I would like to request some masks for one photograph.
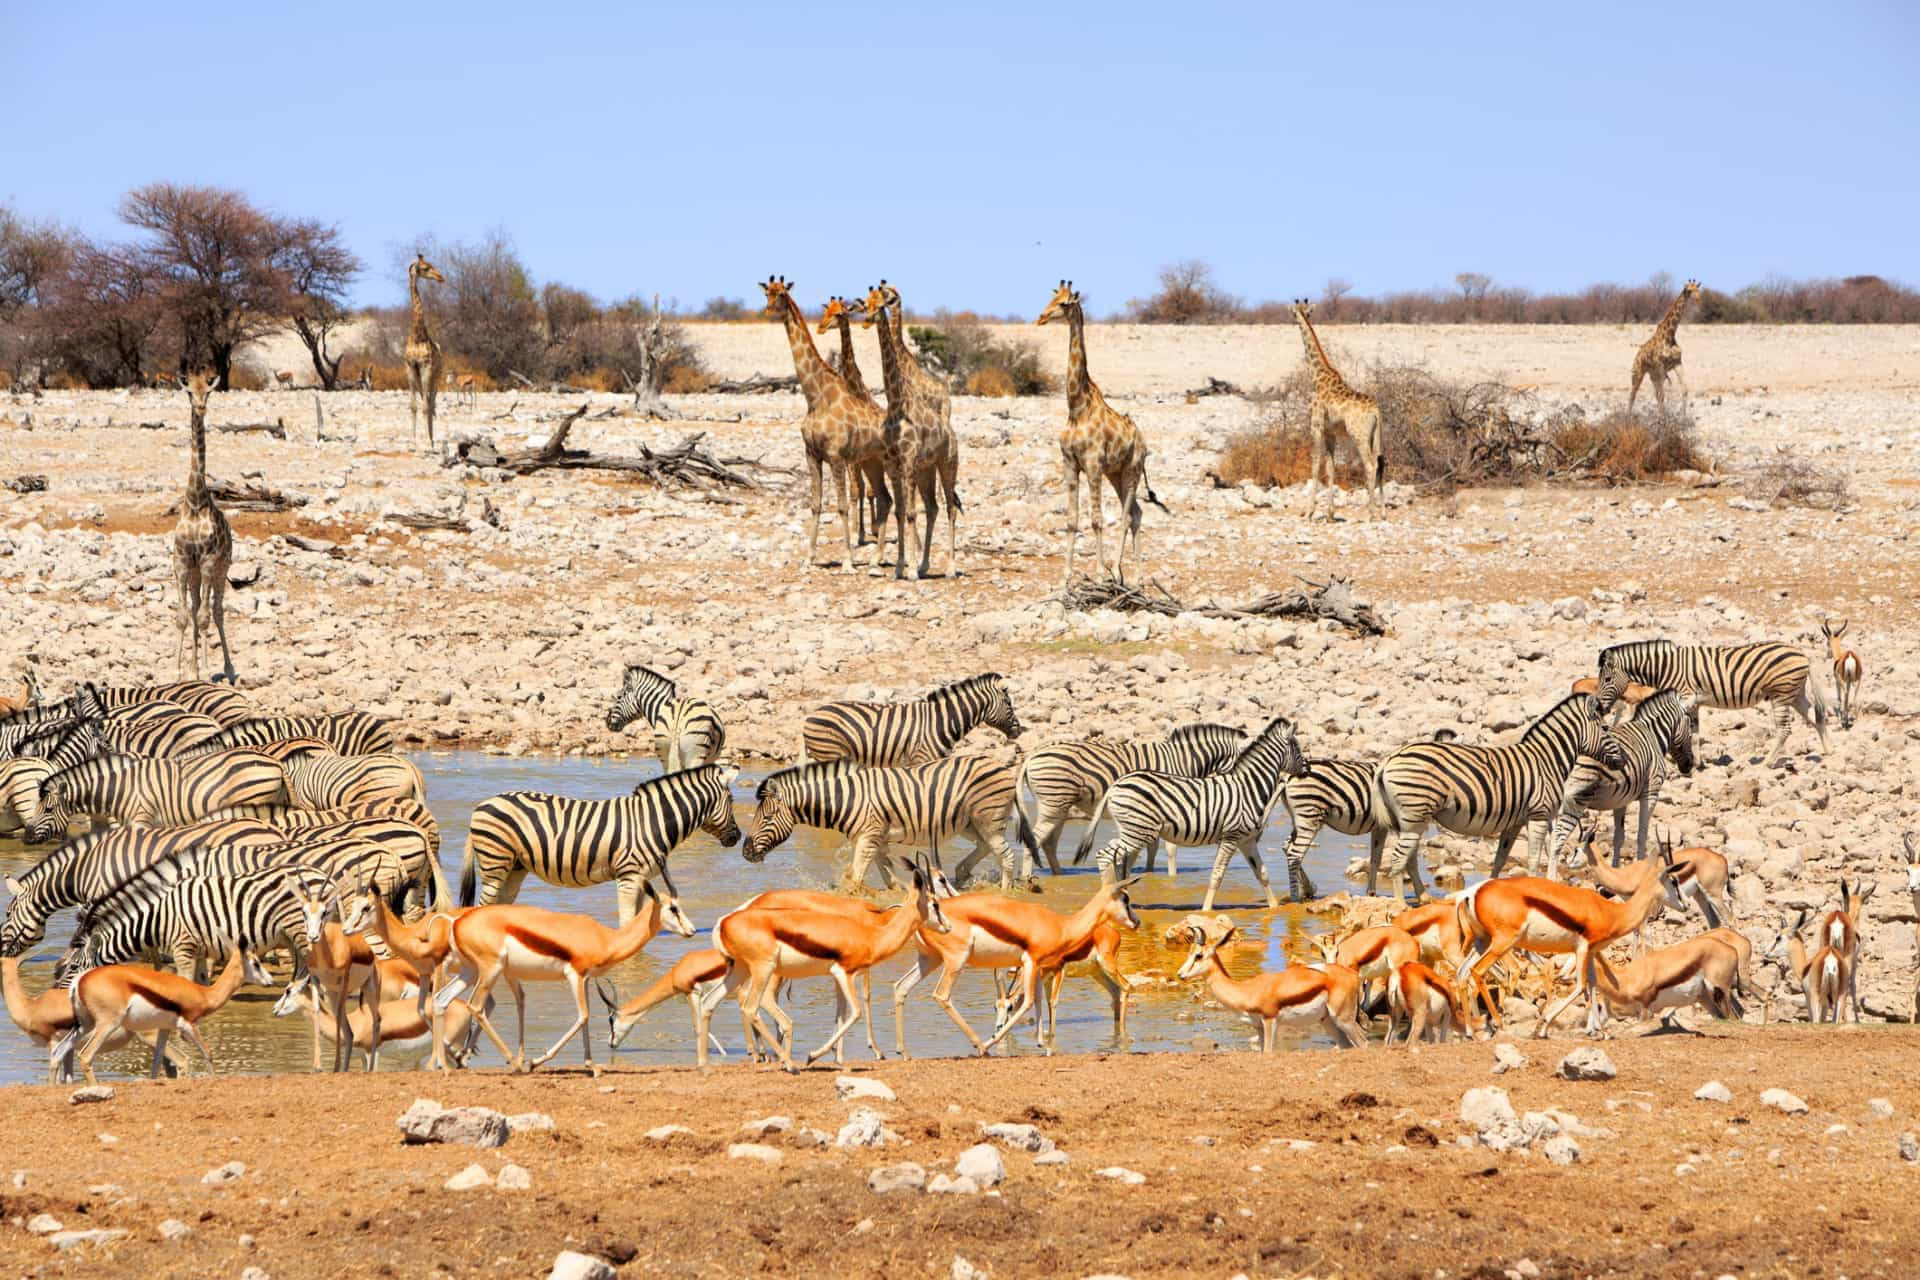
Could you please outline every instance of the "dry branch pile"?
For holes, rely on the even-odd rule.
[[[698,488],[715,487],[758,488],[760,481],[748,472],[786,472],[756,458],[716,456],[699,445],[706,433],[696,432],[674,447],[657,451],[641,443],[639,455],[598,455],[586,450],[566,448],[566,439],[573,426],[584,417],[589,406],[583,405],[563,416],[546,442],[534,449],[503,453],[487,438],[459,442],[447,462],[494,468],[521,475],[549,469],[594,469],[634,474],[659,483]]]
[[[1200,605],[1186,605],[1154,580],[1142,587],[1128,586],[1113,578],[1076,577],[1059,593],[1051,597],[1073,611],[1112,609],[1123,612],[1146,612],[1169,616],[1189,612],[1202,616],[1222,618],[1286,618],[1333,619],[1357,634],[1374,636],[1386,634],[1386,623],[1373,606],[1354,600],[1349,581],[1335,574],[1323,583],[1300,577],[1305,587],[1267,593],[1241,606],[1222,606],[1210,601]]]

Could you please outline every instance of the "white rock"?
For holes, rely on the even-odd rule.
[[[841,1075],[835,1078],[835,1083],[840,1099],[844,1101],[871,1099],[882,1101],[896,1101],[896,1093],[882,1081],[873,1078]]]
[[[207,1172],[200,1181],[206,1185],[222,1185],[237,1180],[245,1174],[246,1167],[242,1162],[232,1161]]]
[[[614,1267],[597,1257],[568,1250],[558,1254],[549,1273],[548,1280],[618,1280],[618,1274]]]
[[[1719,1103],[1729,1103],[1732,1099],[1732,1094],[1726,1085],[1717,1080],[1710,1080],[1694,1091],[1693,1097],[1698,1100]]]
[[[1903,1132],[1898,1139],[1898,1151],[1901,1158],[1908,1163],[1920,1162],[1920,1136],[1912,1132]]]
[[[1567,1165],[1577,1162],[1581,1156],[1581,1151],[1576,1141],[1570,1136],[1562,1134],[1548,1139],[1542,1147],[1543,1153],[1550,1162],[1557,1165]]]
[[[883,1116],[868,1108],[857,1108],[838,1132],[834,1143],[841,1148],[852,1148],[884,1146],[890,1141],[897,1140],[897,1135],[885,1127]]]
[[[1775,1108],[1787,1114],[1804,1114],[1809,1110],[1808,1104],[1794,1094],[1780,1088],[1770,1088],[1761,1092],[1760,1101],[1763,1105]]]
[[[1601,1081],[1614,1079],[1618,1072],[1610,1057],[1602,1050],[1591,1047],[1582,1047],[1572,1051],[1563,1058],[1556,1069],[1556,1074],[1564,1079],[1575,1081]]]
[[[240,1280],[271,1280],[269,1273],[259,1266],[247,1266],[240,1274]]]
[[[503,1166],[496,1177],[494,1184],[497,1190],[506,1191],[516,1191],[529,1190],[531,1186],[530,1172],[525,1168],[516,1164],[510,1163]]]
[[[1514,1264],[1513,1270],[1521,1276],[1523,1280],[1535,1280],[1542,1275],[1540,1267],[1530,1258],[1523,1257]]]
[[[542,1113],[530,1112],[507,1116],[506,1120],[510,1133],[515,1134],[531,1132],[553,1132],[556,1126],[552,1116]]]
[[[1890,1100],[1883,1098],[1869,1099],[1868,1108],[1870,1117],[1874,1119],[1891,1119],[1895,1113],[1895,1109]]]
[[[762,1143],[731,1143],[727,1149],[728,1158],[738,1160],[751,1160],[769,1164],[778,1164],[784,1158],[779,1150]]]
[[[1005,1180],[1006,1172],[1004,1162],[998,1150],[989,1143],[981,1143],[968,1148],[955,1161],[955,1174],[971,1179],[981,1187],[990,1188]]]
[[[692,1135],[693,1131],[689,1127],[678,1124],[666,1124],[646,1131],[643,1137],[648,1141],[663,1142],[681,1135]]]
[[[26,1221],[26,1228],[32,1235],[49,1235],[64,1230],[64,1223],[49,1214],[43,1212],[35,1215]]]
[[[1016,1123],[995,1123],[982,1126],[983,1136],[998,1142],[1010,1149],[1035,1153],[1044,1153],[1053,1150],[1055,1143],[1032,1124]]]
[[[1460,1120],[1474,1129],[1480,1143],[1498,1151],[1524,1146],[1528,1139],[1506,1091],[1498,1087],[1488,1086],[1468,1090],[1462,1097],[1459,1113]]]
[[[478,1163],[469,1165],[446,1181],[443,1185],[446,1190],[457,1192],[472,1190],[493,1185],[492,1175]]]
[[[741,1130],[753,1137],[762,1137],[768,1134],[786,1133],[792,1129],[792,1121],[788,1116],[774,1115],[755,1120],[751,1120],[742,1124]]]
[[[70,1105],[79,1105],[102,1102],[113,1099],[115,1092],[112,1086],[98,1085],[89,1085],[77,1089],[70,1093],[68,1100]]]
[[[113,1243],[127,1236],[129,1232],[123,1229],[62,1230],[48,1235],[47,1240],[61,1251],[68,1251],[82,1245],[95,1246]]]
[[[1034,1158],[1034,1166],[1046,1166],[1063,1165],[1069,1163],[1070,1157],[1063,1151],[1055,1149],[1042,1153]]]
[[[193,1228],[181,1220],[169,1218],[158,1223],[158,1232],[163,1239],[169,1241],[178,1241],[189,1237],[194,1234]]]
[[[496,1111],[480,1107],[445,1108],[436,1101],[418,1098],[395,1121],[408,1144],[439,1143],[467,1145],[483,1149],[497,1148],[505,1143],[512,1132],[507,1117]]]
[[[882,1166],[872,1170],[868,1176],[867,1185],[870,1191],[877,1194],[889,1194],[905,1191],[920,1191],[927,1185],[927,1176],[923,1167],[915,1163],[906,1162],[897,1164]]]
[[[1095,1171],[1096,1176],[1114,1179],[1126,1185],[1141,1185],[1147,1180],[1145,1174],[1119,1166],[1109,1166]]]
[[[1497,1075],[1525,1067],[1529,1060],[1512,1043],[1502,1041],[1495,1044],[1494,1049],[1495,1063],[1491,1073]]]
[[[971,1178],[963,1175],[951,1177],[943,1173],[935,1173],[927,1184],[926,1189],[929,1194],[978,1194],[981,1186]]]
[[[962,1256],[955,1254],[950,1269],[950,1280],[988,1280],[990,1271],[973,1263]]]

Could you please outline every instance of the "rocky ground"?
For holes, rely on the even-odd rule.
[[[1372,640],[1300,623],[1069,612],[1049,599],[1063,576],[1065,498],[1057,476],[1061,399],[954,400],[963,449],[960,575],[921,582],[806,565],[805,489],[796,471],[747,494],[671,491],[587,471],[511,478],[410,453],[404,394],[327,395],[323,436],[304,391],[216,396],[214,423],[285,419],[288,436],[214,434],[212,472],[301,494],[307,502],[285,515],[238,514],[230,631],[243,683],[262,706],[290,712],[356,707],[394,719],[414,745],[605,753],[635,745],[602,723],[623,662],[657,665],[721,708],[735,752],[791,757],[804,707],[828,697],[908,695],[985,668],[1006,673],[1032,746],[1068,734],[1155,732],[1180,721],[1294,716],[1313,755],[1371,756],[1446,726],[1478,739],[1506,739],[1592,668],[1602,644],[1654,634],[1708,643],[1778,637],[1816,649],[1821,617],[1845,615],[1867,668],[1861,722],[1822,753],[1800,729],[1790,770],[1757,767],[1766,729],[1759,713],[1709,713],[1707,768],[1667,790],[1661,823],[1732,854],[1743,925],[1770,938],[1779,910],[1831,901],[1840,874],[1881,883],[1866,929],[1868,1009],[1904,1010],[1917,957],[1898,849],[1920,753],[1914,452],[1920,329],[1693,327],[1682,332],[1697,416],[1719,474],[1666,487],[1474,490],[1439,499],[1390,484],[1387,519],[1304,522],[1295,491],[1219,490],[1205,478],[1223,441],[1262,412],[1247,399],[1182,395],[1214,375],[1247,385],[1282,379],[1300,357],[1290,330],[1093,328],[1093,373],[1151,441],[1153,482],[1173,513],[1148,512],[1145,572],[1182,598],[1238,602],[1306,576],[1344,575],[1391,619],[1392,634]],[[32,659],[55,692],[84,677],[121,683],[173,677],[175,636],[166,513],[185,472],[182,394],[58,393],[0,403],[1,474],[45,473],[46,493],[0,493],[0,580],[22,623],[0,635],[0,673]],[[1416,359],[1447,375],[1504,374],[1550,403],[1617,404],[1637,335],[1621,328],[1379,328],[1329,330],[1336,360]],[[628,454],[703,430],[717,452],[798,468],[798,396],[677,397],[687,424],[596,418],[575,428],[572,444]],[[579,398],[500,393],[467,408],[443,399],[442,434],[526,447]],[[1846,510],[1768,509],[1746,497],[1745,477],[1783,446],[1851,478]],[[698,328],[709,364],[724,377],[788,371],[784,342],[771,324]],[[465,531],[415,533],[390,519],[396,512],[454,512],[464,498]],[[1485,858],[1486,849],[1442,838],[1432,860]],[[1018,330],[1060,360],[1060,333]]]
[[[0,1262],[10,1274],[185,1276],[542,1276],[564,1250],[618,1266],[617,1275],[1176,1276],[1511,1278],[1900,1276],[1920,1244],[1910,1208],[1920,1160],[1911,1029],[1832,1031],[1779,1027],[1619,1040],[1599,1051],[1533,1042],[1498,1046],[1509,1067],[1485,1044],[1347,1053],[1205,1054],[886,1063],[842,1076],[735,1068],[584,1073],[241,1078],[117,1086],[108,1101],[73,1105],[64,1087],[0,1090],[0,1115],[10,1139],[0,1169]],[[450,1141],[403,1146],[401,1113],[417,1135]],[[436,1116],[419,1096],[477,1112]]]

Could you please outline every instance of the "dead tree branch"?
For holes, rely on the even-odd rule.
[[[1187,612],[1215,618],[1285,618],[1332,619],[1356,634],[1374,636],[1386,634],[1386,623],[1373,606],[1355,600],[1348,580],[1335,574],[1323,583],[1300,577],[1304,587],[1268,593],[1240,606],[1222,606],[1211,602],[1190,606],[1181,601],[1156,582],[1150,581],[1144,586],[1129,586],[1110,578],[1075,577],[1062,591],[1051,597],[1073,611],[1108,609],[1173,616]]]

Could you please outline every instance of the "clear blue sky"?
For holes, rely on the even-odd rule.
[[[691,306],[716,293],[757,299],[755,281],[780,271],[811,298],[891,277],[916,309],[948,305],[1033,315],[1063,274],[1103,313],[1150,289],[1157,264],[1194,256],[1213,262],[1222,285],[1248,298],[1290,298],[1340,275],[1368,293],[1445,284],[1466,269],[1541,291],[1668,272],[1731,288],[1768,276],[1876,272],[1920,284],[1920,10],[1910,3],[1513,5],[867,4],[96,4],[13,0],[0,23],[10,55],[0,106],[10,124],[0,199],[102,236],[119,234],[113,204],[129,186],[158,179],[239,187],[270,209],[336,220],[371,269],[360,300],[396,301],[395,254],[422,232],[448,241],[505,228],[538,279],[571,282],[606,298],[654,289]]]

